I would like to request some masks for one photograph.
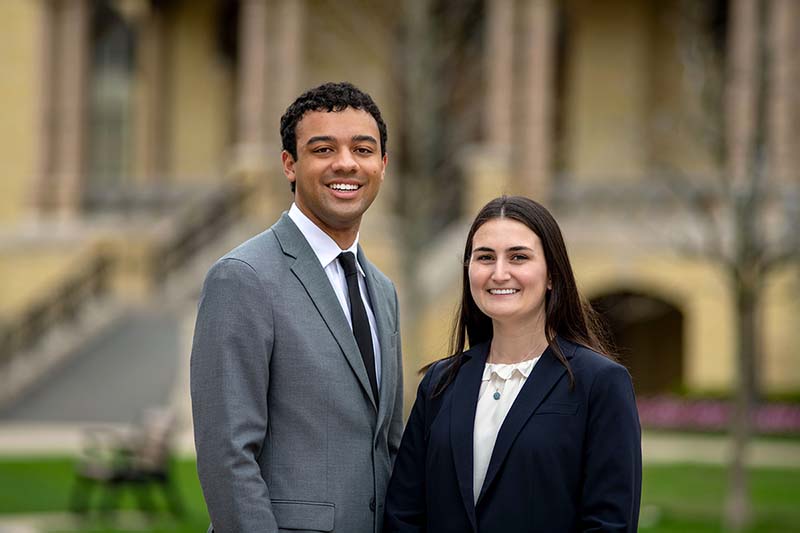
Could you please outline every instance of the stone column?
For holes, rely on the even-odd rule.
[[[58,90],[55,107],[59,125],[56,134],[55,171],[58,182],[58,210],[61,215],[69,217],[76,215],[80,208],[84,168],[86,95],[87,89],[89,22],[90,11],[88,0],[61,0],[61,11],[58,23],[58,39],[57,50],[59,57],[55,66]]]
[[[137,42],[136,109],[134,170],[138,183],[156,185],[164,182],[167,162],[166,115],[167,92],[165,70],[166,66],[166,30],[163,10],[156,8],[146,8],[134,21],[138,30]]]
[[[303,0],[277,0],[275,18],[277,22],[276,37],[274,44],[276,54],[276,74],[274,78],[277,84],[275,91],[280,110],[279,118],[285,107],[299,95],[302,76],[303,58],[303,38],[301,25],[305,6]],[[277,129],[277,121],[273,126]]]
[[[517,106],[519,110],[513,154],[513,164],[515,180],[514,191],[526,195],[543,202],[547,202],[551,187],[551,179],[554,93],[555,45],[555,8],[554,0],[521,0],[520,17],[522,27],[520,48],[521,58],[520,78],[515,85]]]
[[[265,111],[266,136],[263,151],[266,158],[266,175],[264,191],[267,201],[262,203],[264,216],[268,218],[275,216],[293,200],[288,182],[284,179],[280,160],[281,144],[278,130],[280,117],[288,106],[302,91],[304,58],[302,26],[305,8],[305,0],[270,0],[267,49],[269,49],[269,71],[275,74],[269,77],[267,92],[271,96],[268,107]]]
[[[757,63],[759,11],[755,0],[731,0],[728,39],[728,75],[725,98],[727,124],[725,128],[727,152],[727,176],[733,183],[741,185],[747,182],[750,172],[757,107]]]
[[[512,104],[514,27],[514,0],[491,0],[486,3],[487,15],[486,36],[486,52],[484,56],[486,83],[486,96],[484,114],[484,119],[487,143],[492,150],[499,152],[501,156],[509,157],[512,136]]]
[[[32,185],[30,202],[37,214],[43,214],[54,205],[55,200],[53,196],[54,186],[55,150],[57,123],[54,105],[56,82],[53,69],[58,62],[54,56],[56,49],[57,33],[58,29],[56,7],[53,0],[41,0],[40,5],[39,47],[38,120],[38,148],[36,174]]]
[[[798,61],[795,56],[796,47],[800,44],[800,31],[798,31],[798,20],[800,9],[796,0],[771,0],[767,30],[770,63],[768,76],[770,92],[767,99],[768,115],[769,160],[772,178],[787,182],[797,171],[800,160],[796,154],[799,138],[797,124],[799,117],[797,101],[795,97],[800,80],[798,76]]]
[[[486,83],[483,113],[484,141],[483,149],[476,152],[467,152],[461,164],[469,183],[467,190],[466,209],[468,213],[476,213],[491,198],[510,192],[512,140],[513,136],[512,103],[514,79],[513,63],[514,53],[514,0],[488,0],[486,4],[486,38],[484,50],[483,66]]]
[[[238,78],[236,170],[247,175],[262,176],[265,169],[265,132],[267,45],[267,7],[266,0],[242,0],[240,8],[239,31],[239,50],[240,54]]]

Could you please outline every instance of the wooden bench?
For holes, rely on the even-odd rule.
[[[70,507],[74,512],[87,513],[91,507],[92,493],[101,488],[103,492],[98,508],[104,511],[110,511],[117,508],[123,489],[131,489],[140,508],[148,512],[157,511],[150,493],[155,486],[161,490],[171,512],[177,516],[183,513],[182,501],[171,471],[171,437],[175,417],[167,410],[154,410],[146,412],[140,424],[127,431],[121,431],[110,428],[94,428],[87,430],[84,452],[76,467],[76,479],[70,499]]]

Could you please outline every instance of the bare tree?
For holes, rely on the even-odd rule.
[[[398,148],[393,159],[399,183],[395,207],[398,217],[402,222],[402,256],[404,307],[406,316],[417,318],[424,308],[427,299],[422,286],[420,269],[426,253],[447,225],[461,217],[462,194],[464,186],[460,160],[466,147],[478,141],[480,121],[481,43],[483,2],[479,0],[409,0],[399,4],[394,75],[394,86],[398,88],[400,113],[394,131],[399,134]],[[422,346],[411,346],[420,338],[411,322],[404,327],[412,333],[406,336],[407,351],[418,354]],[[424,354],[428,357],[445,354]]]
[[[800,259],[800,199],[797,179],[788,179],[771,148],[777,142],[769,111],[776,105],[786,111],[794,103],[777,100],[790,98],[790,94],[775,83],[773,73],[783,67],[777,62],[784,57],[779,51],[787,44],[776,37],[775,25],[781,23],[780,0],[729,0],[723,41],[708,30],[708,12],[701,11],[711,3],[684,2],[682,15],[706,21],[705,29],[689,23],[687,33],[680,38],[685,80],[702,104],[697,129],[716,159],[717,175],[714,181],[672,180],[689,213],[698,223],[702,236],[691,249],[692,253],[719,265],[726,274],[735,307],[736,351],[736,383],[734,397],[734,415],[731,422],[732,453],[729,468],[729,481],[724,520],[728,531],[743,531],[752,520],[746,464],[746,450],[753,433],[753,410],[759,399],[760,335],[759,312],[766,282],[776,270]]]

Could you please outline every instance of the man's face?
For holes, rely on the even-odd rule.
[[[297,156],[296,161],[286,150],[282,154],[283,168],[288,180],[296,185],[295,202],[299,209],[322,229],[330,234],[345,230],[358,229],[362,215],[372,203],[377,195],[384,176],[387,159],[386,155],[381,156],[378,126],[373,117],[365,111],[347,108],[339,112],[312,111],[305,113],[296,126]]]

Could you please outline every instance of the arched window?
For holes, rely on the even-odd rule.
[[[655,297],[630,291],[620,291],[592,299],[592,305],[605,319],[618,351],[620,360],[631,372],[637,394],[644,395],[673,392],[679,389],[683,380],[683,316],[680,310],[669,303]]]

